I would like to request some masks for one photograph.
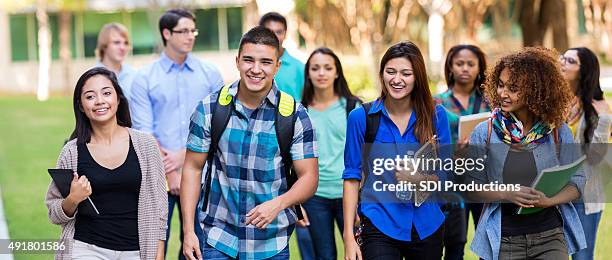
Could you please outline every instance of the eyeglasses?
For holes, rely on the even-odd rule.
[[[566,57],[562,55],[560,55],[559,58],[560,63],[565,63],[573,65],[580,65],[580,63],[575,59],[571,57]]]
[[[170,32],[174,33],[179,34],[183,36],[187,36],[190,33],[192,33],[195,38],[196,35],[197,37],[199,33],[198,29],[185,29],[181,30],[177,30],[179,31],[173,30]]]

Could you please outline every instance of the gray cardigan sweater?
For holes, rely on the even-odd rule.
[[[140,259],[155,259],[159,240],[165,240],[167,227],[167,194],[165,180],[165,173],[160,151],[153,136],[133,129],[127,128],[138,158],[142,174],[138,205],[138,229],[140,253]],[[45,203],[48,209],[48,216],[51,223],[61,225],[62,231],[60,240],[64,242],[65,250],[56,251],[55,259],[71,259],[77,211],[72,217],[68,217],[63,210],[61,205],[64,200],[53,180],[49,186],[45,199]],[[56,168],[77,170],[77,145],[76,139],[68,142],[63,148],[56,164]]]

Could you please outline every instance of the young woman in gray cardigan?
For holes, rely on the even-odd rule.
[[[123,94],[114,73],[104,68],[93,68],[84,73],[78,81],[75,89],[73,103],[76,125],[69,142],[63,147],[55,168],[73,170],[74,175],[69,194],[65,199],[60,193],[54,182],[50,184],[45,200],[50,221],[62,227],[61,239],[65,246],[64,250],[57,251],[54,259],[80,259],[92,257],[98,259],[163,259],[167,224],[167,196],[164,171],[161,155],[155,139],[151,135],[131,129],[131,122],[127,100]],[[89,197],[93,201],[99,213],[84,210],[80,214],[79,205]]]

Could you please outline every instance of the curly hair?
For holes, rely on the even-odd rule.
[[[491,108],[497,108],[501,107],[501,99],[497,93],[497,88],[501,72],[505,69],[509,69],[510,75],[508,85],[514,86],[518,89],[519,97],[526,105],[529,111],[542,121],[557,127],[563,124],[566,118],[567,112],[570,108],[572,96],[572,91],[566,80],[563,78],[558,60],[556,51],[547,49],[540,47],[528,47],[518,52],[507,55],[499,59],[495,66],[489,71],[485,85],[485,95],[489,101]]]

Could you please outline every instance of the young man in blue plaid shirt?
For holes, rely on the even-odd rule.
[[[191,259],[289,259],[288,242],[297,220],[293,206],[307,200],[316,192],[318,173],[315,133],[305,107],[296,102],[294,130],[290,152],[298,179],[289,190],[275,130],[276,109],[280,93],[273,79],[280,65],[279,56],[280,44],[273,32],[259,25],[246,33],[241,40],[236,64],[240,74],[240,80],[233,83],[226,91],[234,103],[229,120],[220,138],[212,164],[211,183],[206,211],[200,214],[200,221],[205,234],[204,247],[200,256],[199,243],[192,226],[184,225],[183,253]],[[209,96],[198,105],[192,115],[181,189],[181,200],[184,221],[192,221],[201,189],[200,181],[211,143],[211,112],[217,103],[220,91]]]

